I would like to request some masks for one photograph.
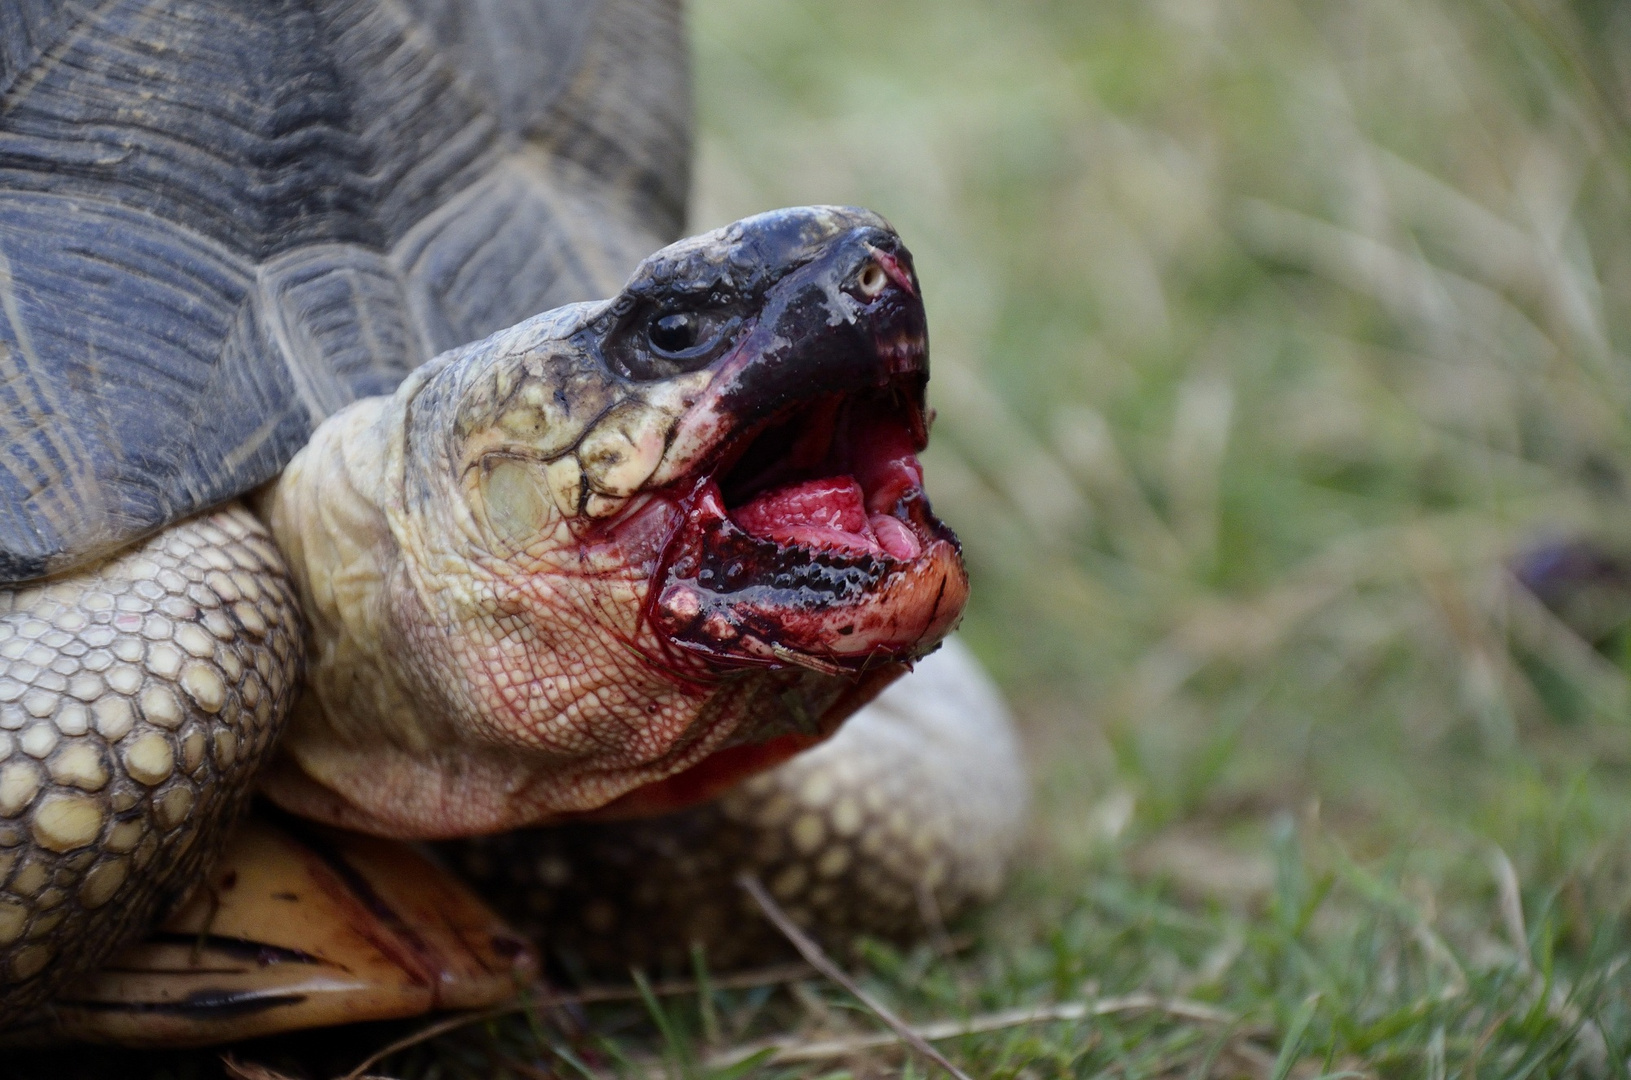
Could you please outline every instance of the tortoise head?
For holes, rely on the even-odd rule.
[[[927,341],[923,309],[909,254],[885,221],[862,210],[820,207],[767,213],[674,245],[647,259],[613,300],[552,311],[431,362],[395,394],[331,417],[287,471],[272,500],[272,525],[293,566],[313,622],[310,688],[268,790],[297,812],[375,831],[424,836],[491,830],[582,812],[650,812],[688,803],[816,741],[949,633],[968,589],[956,539],[930,512],[916,455],[926,444]]]

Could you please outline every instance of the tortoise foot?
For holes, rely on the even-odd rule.
[[[102,968],[65,988],[35,1036],[137,1046],[199,1046],[312,1027],[410,1016],[438,1009],[480,1008],[507,1001],[536,977],[538,966],[534,950],[465,887],[407,844],[332,830],[278,815],[256,813],[235,831],[205,887],[145,939],[115,954]]]

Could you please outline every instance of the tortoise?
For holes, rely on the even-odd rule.
[[[23,1036],[194,1043],[501,998],[538,970],[534,949],[472,892],[472,881],[526,931],[570,943],[595,964],[665,956],[701,939],[727,960],[756,946],[724,877],[755,867],[800,918],[843,929],[901,930],[927,904],[950,909],[993,889],[1016,828],[1024,787],[1002,710],[964,653],[942,652],[833,741],[822,742],[952,631],[968,589],[956,537],[930,512],[916,455],[928,440],[926,323],[911,255],[883,218],[851,207],[795,207],[682,240],[690,124],[682,14],[674,0],[111,0],[94,6],[31,0],[0,11],[0,961],[0,1026]]]

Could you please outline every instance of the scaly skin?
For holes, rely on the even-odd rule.
[[[565,961],[568,970],[592,969],[616,977],[635,964],[651,970],[686,970],[697,946],[715,971],[765,961],[788,951],[787,943],[735,882],[741,872],[757,875],[792,916],[834,947],[856,934],[909,939],[995,895],[1023,825],[1027,801],[1026,780],[1013,727],[1000,698],[969,653],[953,640],[845,724],[828,742],[742,784],[712,803],[647,821],[576,823],[446,844],[443,851],[515,925]]]
[[[264,785],[275,801],[303,816],[386,835],[444,837],[490,832],[602,806],[621,794],[694,765],[722,745],[747,716],[783,710],[776,697],[790,687],[803,689],[819,712],[845,689],[838,681],[799,670],[709,686],[678,680],[646,659],[661,647],[643,616],[647,579],[659,553],[660,522],[602,544],[580,544],[566,518],[535,489],[490,500],[491,476],[445,498],[402,499],[405,421],[427,380],[415,379],[393,398],[364,401],[326,424],[285,472],[269,514],[272,529],[292,565],[314,645],[307,694],[296,709],[280,762]],[[526,547],[508,551],[510,530],[521,520],[535,533]]]
[[[0,593],[0,1030],[22,1018],[76,971],[95,963],[195,886],[249,796],[293,697],[301,669],[297,612],[281,560],[261,524],[239,505],[191,519],[71,579]]]
[[[362,401],[330,418],[259,504],[283,558],[240,507],[185,523],[93,571],[0,599],[0,750],[0,1026],[16,1020],[194,884],[259,775],[269,796],[296,815],[386,836],[461,837],[581,815],[649,815],[700,801],[820,740],[953,628],[968,589],[955,539],[928,511],[914,454],[925,442],[926,335],[910,258],[885,222],[861,210],[810,208],[764,215],[670,247],[647,260],[618,298],[552,311],[424,365],[393,396]],[[259,773],[299,677],[299,612],[305,612],[307,684],[269,771]]]
[[[310,621],[310,684],[264,789],[295,814],[383,835],[430,838],[487,833],[594,810],[640,788],[623,809],[645,813],[693,800],[815,741],[950,631],[967,591],[956,543],[928,514],[910,469],[878,497],[920,533],[921,553],[906,561],[804,553],[746,535],[729,521],[716,489],[698,489],[754,431],[831,394],[893,394],[907,402],[896,427],[920,442],[924,348],[921,307],[903,250],[882,220],[859,210],[809,208],[766,215],[673,246],[648,259],[617,299],[553,311],[431,362],[389,398],[363,401],[329,419],[285,472],[264,507]],[[650,351],[651,320],[678,305],[724,327],[714,348],[674,362]],[[723,587],[707,575],[712,544],[746,585]]]

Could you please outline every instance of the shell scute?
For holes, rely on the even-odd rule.
[[[360,396],[386,392],[428,356],[562,303],[605,294],[643,254],[676,234],[684,201],[689,126],[678,5],[660,0],[469,3],[320,0],[114,2],[86,7],[21,2],[0,13],[0,380],[12,393],[0,405],[0,584],[66,570],[266,481],[283,466],[324,416]]]

